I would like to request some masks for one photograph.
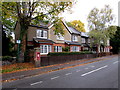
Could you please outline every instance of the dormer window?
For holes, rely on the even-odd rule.
[[[88,43],[90,43],[90,39],[88,39]]]
[[[57,36],[56,34],[57,40],[64,40],[64,37],[59,33]]]
[[[72,36],[72,41],[78,41],[78,37],[75,35]]]
[[[47,39],[47,31],[43,30],[40,30],[38,29],[36,34],[37,38],[43,38]]]

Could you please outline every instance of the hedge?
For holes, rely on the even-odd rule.
[[[48,53],[48,56],[58,56],[67,55],[71,55],[84,54],[94,54],[90,51],[83,51],[79,52],[52,52]]]
[[[0,56],[0,60],[5,61],[10,61],[11,62],[16,59],[17,58],[15,58],[11,56],[2,56],[1,58]]]

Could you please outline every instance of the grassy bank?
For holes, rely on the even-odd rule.
[[[1,73],[5,73],[14,72],[25,69],[28,70],[26,69],[34,68],[34,64],[30,63],[14,63],[16,64],[6,65],[2,66],[2,68]]]

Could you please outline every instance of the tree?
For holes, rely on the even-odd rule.
[[[82,32],[86,32],[84,27],[84,23],[83,23],[79,20],[73,20],[75,21],[67,22],[67,25],[73,27],[79,31]]]
[[[8,37],[11,36],[12,32],[14,32],[15,23],[12,19],[8,19],[3,17],[2,20],[3,24],[2,22],[3,27],[2,28],[4,32],[5,30],[5,32]]]
[[[97,44],[99,48],[101,44],[106,45],[107,45],[107,40],[112,36],[115,34],[116,28],[115,26],[111,26],[112,22],[113,24],[114,19],[114,15],[112,14],[112,10],[109,5],[105,5],[105,6],[104,8],[100,10],[96,8],[95,8],[92,10],[90,12],[87,19],[88,21],[88,27],[90,31],[89,34],[90,38],[91,38],[95,39],[91,42],[92,46],[93,44]]]
[[[40,21],[46,20],[50,21],[54,21],[55,22],[58,18],[58,14],[67,9],[70,9],[71,5],[72,7],[72,2],[68,1],[70,2],[47,2],[39,1],[33,2],[34,0],[33,1],[29,0],[29,2],[3,2],[2,7],[2,16],[3,16],[10,19],[18,21],[18,22],[20,25],[20,35],[19,39],[23,42],[21,42],[21,47],[22,45],[21,51],[23,54],[23,56],[26,50],[27,32],[27,30],[29,25],[34,22],[35,23],[36,21],[36,23]]]
[[[113,48],[112,47],[112,52],[116,54],[120,52],[120,27],[118,26],[117,25],[117,30],[114,36],[110,38],[110,44]]]
[[[2,55],[4,56],[8,55],[12,56],[16,55],[13,53],[14,49],[13,50],[14,45],[13,40],[12,42],[13,38],[12,36],[11,36],[14,30],[15,25],[15,21],[13,19],[9,18],[8,18],[4,15],[3,17],[2,15]],[[1,4],[1,3],[0,2],[0,4]]]
[[[3,29],[2,31],[2,55],[5,56],[12,55],[12,54],[13,49],[12,51],[14,44],[11,40],[12,36],[7,36],[7,35]]]

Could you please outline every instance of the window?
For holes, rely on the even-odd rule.
[[[79,52],[79,46],[72,46],[71,49],[72,52]]]
[[[37,38],[46,38],[47,40],[47,31],[41,30],[37,30]]]
[[[88,39],[88,43],[90,43],[90,39]]]
[[[88,47],[84,47],[84,50],[89,50]]]
[[[52,52],[51,45],[40,45],[40,53],[43,54],[49,54],[47,53]]]
[[[72,37],[72,41],[78,41],[78,40],[77,36],[73,35]]]
[[[85,43],[85,38],[81,38],[81,42],[84,43]]]
[[[62,46],[54,46],[54,51],[57,52],[62,52]]]
[[[59,40],[64,40],[64,38],[59,32],[59,35],[56,35],[58,41]]]
[[[107,42],[107,46],[110,46],[110,42],[108,38]]]

